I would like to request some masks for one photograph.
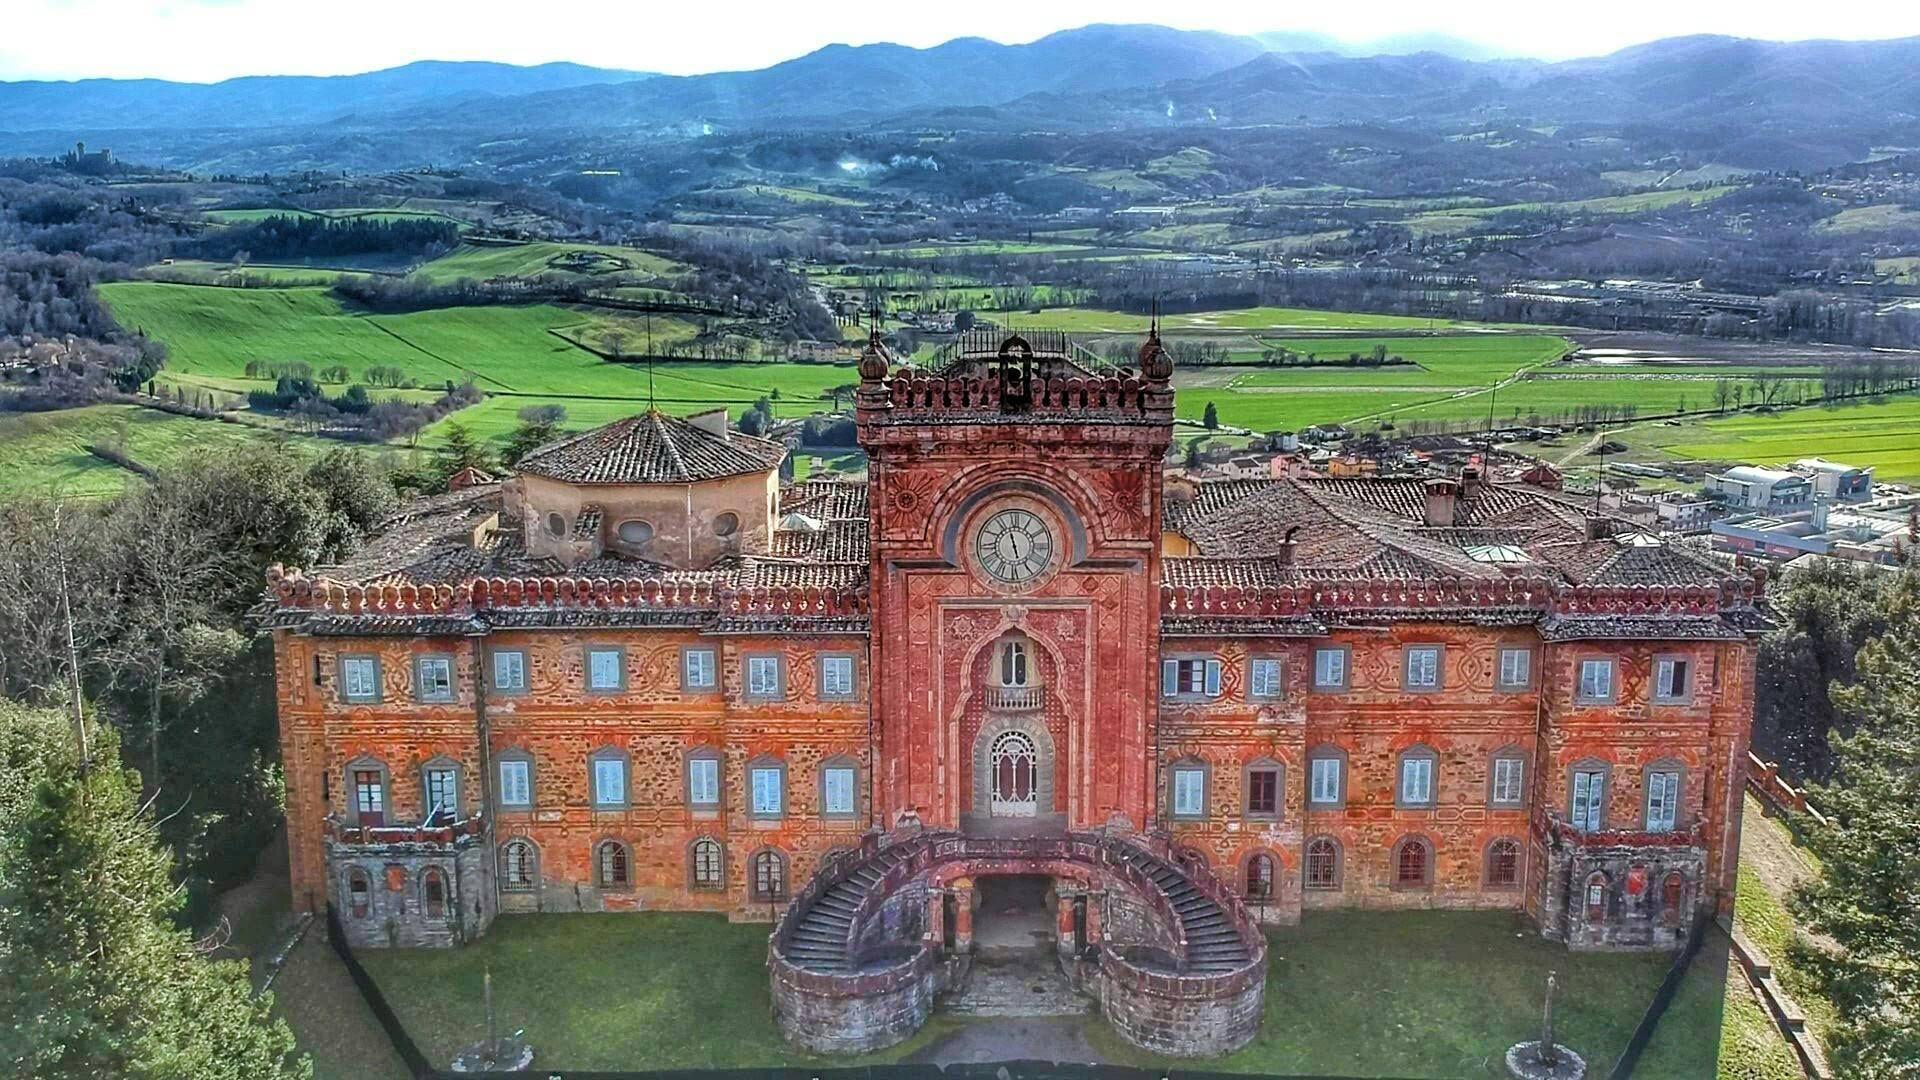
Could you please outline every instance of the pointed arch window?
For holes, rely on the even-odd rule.
[[[596,875],[600,887],[610,889],[625,889],[632,885],[629,850],[625,844],[615,840],[605,840],[596,847]]]
[[[1318,837],[1309,841],[1306,848],[1305,861],[1305,888],[1313,890],[1334,890],[1340,887],[1341,852],[1339,844],[1330,837]]]
[[[424,870],[421,877],[422,909],[426,918],[432,920],[444,920],[447,915],[447,896],[446,879],[444,874],[438,867],[431,867]]]
[[[1015,638],[1003,643],[1000,650],[1000,685],[1007,687],[1023,687],[1029,685],[1031,660],[1027,643],[1023,640]]]
[[[512,839],[501,848],[500,863],[500,887],[506,891],[533,891],[538,872],[538,852],[532,842],[524,839]]]
[[[1248,900],[1263,901],[1272,898],[1274,891],[1275,869],[1273,857],[1265,852],[1259,852],[1252,855],[1247,861],[1245,871],[1245,895]]]
[[[1519,883],[1520,843],[1512,838],[1498,838],[1490,844],[1487,851],[1485,883],[1488,888],[1516,888]]]
[[[767,849],[755,854],[752,861],[752,883],[753,899],[762,902],[780,901],[787,898],[787,865],[785,856],[777,850]]]
[[[690,874],[692,888],[705,891],[718,891],[724,888],[724,852],[720,842],[710,837],[703,837],[693,842],[690,855]]]

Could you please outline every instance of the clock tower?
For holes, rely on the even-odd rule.
[[[1162,464],[1172,436],[1171,360],[1153,334],[1131,368],[1111,365],[1057,333],[1014,334],[998,330],[967,332],[924,367],[897,364],[876,336],[862,356],[858,411],[860,440],[870,459],[871,636],[875,751],[874,822],[888,829],[906,821],[972,833],[1023,835],[1112,825],[1145,830],[1153,819],[1159,620],[1159,553]]]

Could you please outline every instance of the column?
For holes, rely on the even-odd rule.
[[[1074,943],[1074,905],[1077,894],[1056,889],[1056,951],[1060,956],[1067,957],[1072,954]]]
[[[937,888],[928,890],[927,902],[928,906],[926,924],[927,928],[924,938],[936,952],[944,950],[944,910],[946,890]]]
[[[956,901],[954,941],[956,953],[967,954],[972,951],[973,937],[973,912],[974,890],[972,879],[963,877],[954,881],[950,887]]]

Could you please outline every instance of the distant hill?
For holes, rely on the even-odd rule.
[[[426,61],[364,74],[331,77],[253,76],[206,84],[146,80],[91,79],[72,82],[0,82],[0,130],[21,131],[156,128],[262,128],[319,124],[358,114],[373,115],[428,105],[446,106],[486,99],[649,78],[646,73],[593,68],[565,62],[526,67],[496,63]]]
[[[790,117],[882,116],[922,107],[957,107],[998,104],[1039,92],[1085,94],[1219,72],[1244,63],[1266,51],[1255,39],[1217,33],[1182,31],[1157,26],[1101,24],[1059,32],[1025,45],[1005,45],[980,38],[959,38],[924,50],[891,44],[829,46],[761,70],[651,79],[643,82],[565,90],[479,104],[447,119],[466,126],[500,129],[645,126],[706,121],[740,123]]]

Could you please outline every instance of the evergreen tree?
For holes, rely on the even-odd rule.
[[[1216,430],[1219,426],[1219,417],[1215,403],[1209,401],[1205,407],[1202,423],[1204,427],[1210,430]]]
[[[1822,864],[1822,874],[1801,888],[1795,907],[1810,929],[1831,939],[1836,949],[1805,947],[1803,960],[1816,972],[1842,1019],[1829,1038],[1836,1074],[1866,1080],[1909,1080],[1920,1076],[1920,870],[1920,575],[1906,572],[1896,584],[1888,606],[1888,632],[1860,650],[1857,684],[1833,688],[1834,701],[1853,719],[1853,732],[1835,741],[1833,782],[1812,787],[1811,798],[1832,820],[1831,828],[1808,828],[1808,846]]]
[[[492,467],[489,456],[483,444],[458,422],[450,422],[446,425],[445,444],[439,452],[437,464],[442,481],[469,467],[488,472]]]
[[[555,424],[545,418],[524,418],[509,437],[501,453],[501,463],[510,468],[534,450],[555,440],[559,433]]]
[[[139,1080],[206,1080],[311,1077],[286,1024],[271,1016],[271,997],[253,997],[244,963],[203,959],[173,922],[182,894],[169,880],[170,860],[121,765],[111,728],[89,724],[87,760],[82,760],[65,716],[0,702],[0,759],[8,782],[0,786],[0,1017],[0,1061],[8,1075],[32,1078],[124,1077]]]

